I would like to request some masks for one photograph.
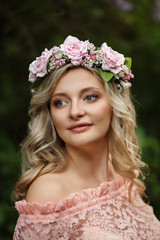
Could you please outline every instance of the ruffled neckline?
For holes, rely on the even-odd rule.
[[[20,214],[45,214],[45,213],[49,214],[57,212],[57,213],[75,208],[78,208],[79,205],[81,209],[83,205],[93,205],[100,201],[101,200],[108,200],[122,194],[124,188],[125,191],[127,185],[128,179],[127,181],[125,177],[120,176],[118,177],[112,181],[104,182],[100,183],[98,187],[92,188],[83,189],[82,191],[73,193],[60,200],[56,202],[48,202],[44,204],[43,205],[35,202],[31,203],[27,203],[25,199],[15,202],[15,206],[17,210]]]

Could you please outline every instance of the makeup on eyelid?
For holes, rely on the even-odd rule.
[[[85,101],[85,100],[89,103],[93,103],[99,99],[100,97],[100,95],[94,93],[92,94],[87,94],[87,95],[83,97],[83,101]],[[69,100],[59,99],[55,99],[57,100],[53,101],[53,105],[56,107],[61,107],[65,105],[66,104],[61,105],[62,102],[69,103]]]

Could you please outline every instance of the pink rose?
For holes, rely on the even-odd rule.
[[[33,83],[34,81],[35,83],[36,78],[36,74],[33,74],[31,71],[29,74],[29,81]]]
[[[37,77],[42,77],[46,75],[47,71],[47,67],[49,60],[50,56],[52,56],[52,49],[50,50],[45,49],[45,50],[40,57],[36,58],[36,60],[32,62],[29,66],[29,69],[30,73],[34,74]],[[33,81],[33,75],[29,75],[32,76],[32,83]]]
[[[112,48],[108,47],[106,43],[103,43],[101,47],[101,51],[104,55],[102,66],[102,69],[108,71],[106,70],[110,71],[115,74],[119,73],[122,69],[122,65],[124,64],[125,59],[123,54],[118,53],[118,52],[113,50]]]
[[[74,65],[80,65],[82,61],[82,58],[87,55],[87,49],[88,41],[81,41],[77,38],[75,37],[69,36],[65,39],[64,43],[60,45],[62,52],[63,50],[64,55],[68,56],[69,59],[71,59],[71,63]]]

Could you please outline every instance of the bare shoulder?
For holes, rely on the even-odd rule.
[[[64,193],[65,191],[63,183],[63,178],[61,175],[57,174],[46,174],[39,177],[32,183],[27,192],[26,197],[26,201],[30,203],[36,202],[40,204],[44,204],[48,202],[54,202],[58,201],[63,198],[64,198]]]

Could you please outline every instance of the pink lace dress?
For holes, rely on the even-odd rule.
[[[13,240],[31,240],[35,239],[42,240],[52,240],[50,239],[59,240],[160,240],[160,223],[154,215],[152,207],[146,204],[139,198],[138,203],[140,207],[134,207],[128,200],[128,181],[126,181],[121,176],[114,181],[102,183],[96,188],[92,188],[86,189],[80,192],[74,193],[55,203],[53,202],[49,202],[44,205],[40,205],[37,203],[28,203],[24,200],[16,202],[16,208],[20,214],[15,229]]]

